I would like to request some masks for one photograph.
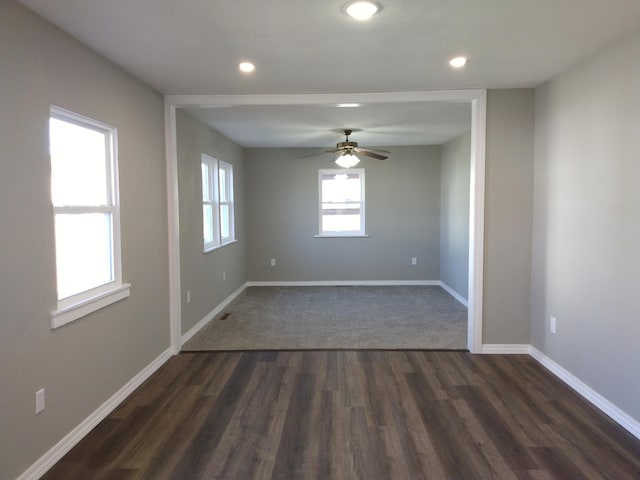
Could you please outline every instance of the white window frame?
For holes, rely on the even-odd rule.
[[[64,298],[57,298],[57,309],[50,313],[51,328],[57,328],[80,318],[125,298],[130,295],[130,284],[122,282],[119,191],[118,184],[117,139],[117,129],[109,125],[59,107],[50,106],[50,117],[103,133],[106,137],[105,150],[107,161],[107,204],[98,206],[92,205],[53,205],[54,216],[60,214],[107,213],[111,215],[111,231],[110,254],[112,262],[112,280],[101,285]]]
[[[233,175],[233,168],[231,164],[220,160],[218,164],[219,192],[222,190],[222,181],[220,171],[225,171],[224,180],[225,181],[224,190],[227,194],[227,198],[226,200],[219,197],[219,208],[220,224],[219,228],[220,232],[220,242],[222,246],[235,240],[234,200]],[[222,219],[222,211],[226,207],[228,208],[229,226],[228,224],[229,236],[223,236]]]
[[[204,253],[210,252],[232,243],[236,242],[235,231],[234,191],[233,174],[233,166],[229,163],[217,159],[205,154],[201,154],[201,167],[206,164],[208,168],[208,178],[202,178],[201,186],[206,182],[208,186],[208,191],[212,193],[210,198],[204,198],[204,187],[202,194],[202,208],[203,214],[202,229],[203,249]],[[211,221],[212,231],[208,232],[213,241],[205,242],[205,231],[204,212],[206,207],[210,207],[212,216]],[[229,209],[229,236],[222,238],[222,228],[221,223],[222,219],[221,210],[226,207]],[[220,195],[220,170],[225,170],[225,190],[228,195],[227,200],[221,200]]]
[[[318,172],[318,196],[319,200],[318,205],[318,232],[317,238],[354,237],[368,237],[365,230],[365,171],[362,167],[358,169],[320,169]],[[342,175],[340,174],[358,175],[361,186],[361,197],[359,202],[352,202],[360,204],[360,229],[357,231],[323,231],[322,222],[322,214],[323,210],[322,205],[328,202],[323,202],[322,193],[322,177],[325,175]]]

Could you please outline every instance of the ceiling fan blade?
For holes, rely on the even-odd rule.
[[[367,147],[363,147],[366,148],[368,150],[376,152],[385,153],[390,154],[391,152],[386,150],[373,148]]]
[[[323,155],[327,152],[321,151],[323,152],[317,152],[305,155],[304,155],[298,158],[307,158],[322,155]]]
[[[322,155],[329,153],[333,154],[339,152],[341,152],[345,149],[341,149],[337,148],[335,149],[327,150],[313,153],[301,156],[300,158],[307,158]]]
[[[358,148],[359,149],[355,149],[356,154],[366,156],[380,160],[384,160],[388,158],[389,157],[385,156],[369,151]]]

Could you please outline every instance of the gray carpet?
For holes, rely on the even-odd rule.
[[[224,310],[183,346],[183,351],[313,349],[467,349],[467,309],[439,286],[381,286],[323,287],[249,287]]]

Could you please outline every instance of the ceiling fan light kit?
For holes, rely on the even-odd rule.
[[[349,136],[354,131],[351,129],[343,129],[342,132],[345,136],[345,141],[337,143],[336,148],[331,150],[327,150],[326,153],[338,153],[338,157],[334,160],[336,164],[344,168],[351,168],[359,163],[360,159],[355,155],[357,154],[366,156],[380,160],[384,160],[388,158],[387,156],[359,147],[357,142],[349,141]],[[387,150],[375,150],[378,152],[389,153]]]
[[[338,157],[335,161],[336,164],[341,167],[346,169],[351,168],[358,164],[360,160],[356,155],[346,153],[348,154],[343,154]]]

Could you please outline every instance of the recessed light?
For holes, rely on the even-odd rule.
[[[374,15],[381,10],[381,5],[377,3],[369,1],[355,1],[357,2],[352,2],[346,5],[344,9],[346,13],[355,19],[362,21],[370,19]]]
[[[460,56],[458,57],[452,58],[449,62],[450,65],[454,68],[460,68],[466,65],[467,61],[467,57]]]
[[[362,105],[358,103],[340,103],[336,105],[336,106],[340,108],[354,108],[359,107]]]
[[[249,62],[242,62],[238,65],[241,72],[248,73],[252,72],[255,70],[255,66],[253,63]]]

